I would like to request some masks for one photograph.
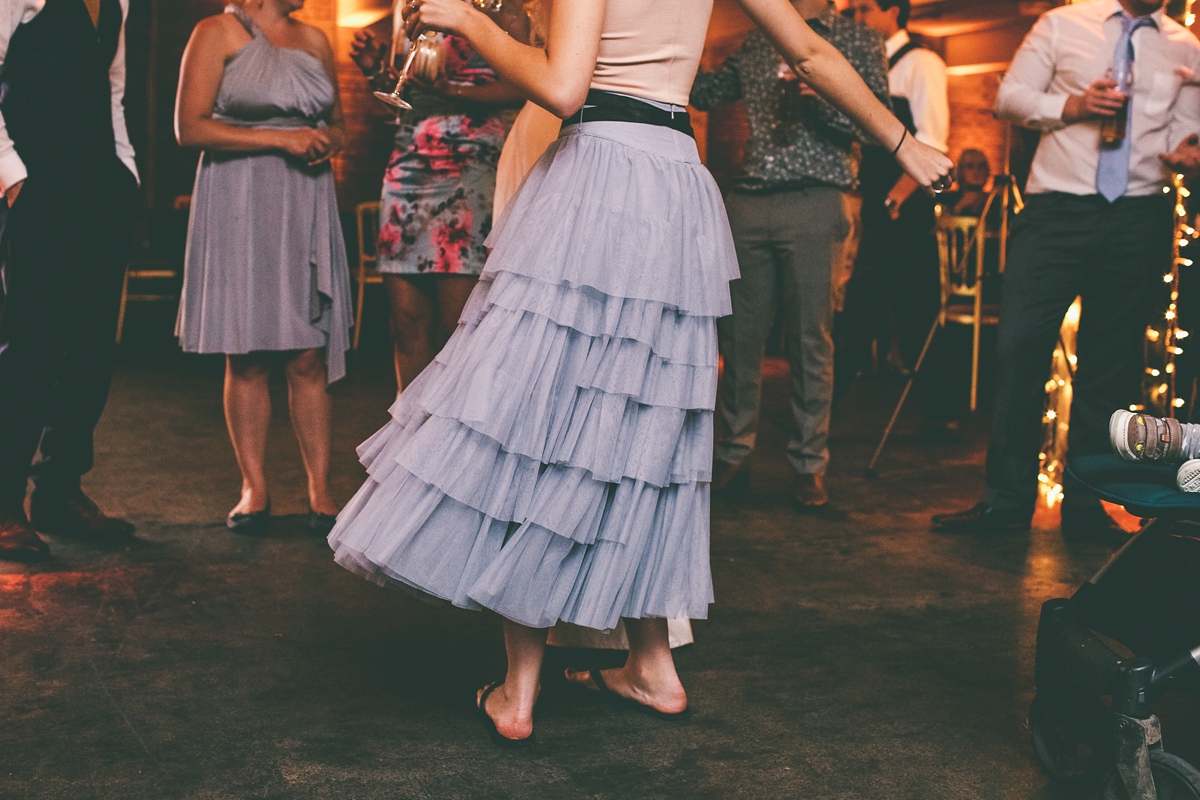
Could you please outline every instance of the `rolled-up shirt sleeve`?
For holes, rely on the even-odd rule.
[[[26,166],[16,151],[14,144],[8,134],[4,118],[0,112],[0,194],[6,193],[10,187],[24,180],[27,176]],[[26,2],[0,2],[0,58],[0,72],[2,70],[12,35],[20,24],[27,9]]]
[[[118,157],[132,173],[135,179],[139,179],[135,158],[135,152],[130,141],[125,117],[124,96],[126,80],[126,69],[125,26],[123,22],[120,33],[117,50],[109,69],[112,103],[112,117],[116,151]],[[128,19],[128,0],[121,0],[123,19]]]
[[[1063,110],[1070,95],[1065,92],[1050,92],[1055,72],[1056,54],[1056,21],[1053,14],[1045,14],[1032,28],[1015,55],[998,92],[995,111],[1001,119],[1026,127],[1048,131],[1060,129],[1065,125],[1062,119]]]

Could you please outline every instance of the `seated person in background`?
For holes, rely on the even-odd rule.
[[[986,188],[991,176],[990,165],[986,156],[982,151],[975,149],[964,149],[958,159],[958,186],[953,190],[942,194],[938,199],[943,214],[978,217],[983,213],[988,195]]]

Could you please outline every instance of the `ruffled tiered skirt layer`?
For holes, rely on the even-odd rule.
[[[495,249],[452,338],[436,360],[403,392],[391,409],[392,420],[358,449],[370,477],[342,513],[329,538],[337,563],[380,584],[395,585],[466,608],[487,608],[524,625],[547,628],[560,620],[600,630],[612,629],[621,617],[705,617],[713,595],[709,563],[709,491],[717,365],[715,319],[729,312],[728,281],[737,276],[736,260],[721,197],[689,137],[669,129],[628,123],[599,122],[571,127],[550,147],[507,208],[489,243]]]

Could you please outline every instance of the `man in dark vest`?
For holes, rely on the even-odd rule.
[[[27,561],[46,559],[49,550],[37,533],[98,538],[131,535],[132,525],[104,515],[83,493],[79,480],[93,463],[92,435],[107,399],[114,355],[116,318],[137,200],[136,168],[124,118],[123,99],[125,78],[124,23],[129,0],[5,0],[0,9],[0,187],[4,219],[0,250],[3,304],[0,314],[0,559]],[[30,517],[23,512],[28,478],[34,478]]]
[[[887,312],[891,312],[904,361],[912,369],[940,304],[937,246],[933,231],[935,222],[934,201],[923,193],[884,150],[865,146],[860,174],[863,199],[862,223],[863,237],[847,294],[845,313],[838,324],[835,396],[840,396],[867,360],[870,344]],[[948,152],[949,116],[946,67],[940,56],[910,40],[906,27],[911,10],[909,0],[852,0],[849,9],[855,18],[885,37],[889,90],[894,111],[918,140],[944,152]],[[927,360],[919,386],[927,416],[932,414],[941,428],[953,429],[953,406],[943,403],[945,377],[937,374],[941,365]]]

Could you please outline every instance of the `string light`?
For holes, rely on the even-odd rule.
[[[1076,299],[1064,318],[1058,342],[1052,357],[1052,373],[1044,388],[1047,396],[1043,422],[1043,444],[1040,454],[1039,493],[1044,503],[1052,508],[1060,502],[1063,494],[1062,475],[1069,423],[1070,408],[1073,395],[1072,379],[1076,360],[1074,351],[1081,307],[1080,300]]]
[[[1154,328],[1147,328],[1146,341],[1151,344],[1162,342],[1162,371],[1147,372],[1151,377],[1166,376],[1166,380],[1151,390],[1152,398],[1167,416],[1174,416],[1177,409],[1185,405],[1184,399],[1177,396],[1175,359],[1184,353],[1179,344],[1190,332],[1178,329],[1178,310],[1177,306],[1180,268],[1193,266],[1193,260],[1180,256],[1180,250],[1197,236],[1197,232],[1186,220],[1187,215],[1186,200],[1192,194],[1184,185],[1182,175],[1176,174],[1171,181],[1175,196],[1175,210],[1176,220],[1171,265],[1171,271],[1163,276],[1164,283],[1170,286],[1170,300],[1163,315],[1164,322],[1161,333]]]
[[[1172,416],[1187,404],[1184,398],[1177,396],[1175,359],[1184,352],[1179,343],[1191,334],[1178,328],[1179,269],[1193,265],[1192,259],[1181,257],[1180,250],[1198,237],[1197,230],[1188,224],[1185,200],[1191,195],[1183,184],[1183,175],[1174,175],[1172,186],[1164,187],[1164,194],[1175,194],[1173,250],[1170,271],[1162,276],[1164,287],[1169,287],[1169,301],[1161,325],[1148,326],[1145,332],[1147,362],[1151,361],[1152,354],[1161,342],[1160,364],[1146,366],[1143,390],[1144,403],[1129,405],[1129,411],[1145,411],[1148,405],[1159,413]],[[1043,442],[1040,454],[1039,492],[1046,505],[1053,508],[1062,500],[1062,477],[1072,396],[1072,380],[1076,361],[1075,350],[1081,302],[1077,297],[1064,318],[1058,342],[1053,354],[1051,377],[1045,384],[1046,402],[1043,420]]]

